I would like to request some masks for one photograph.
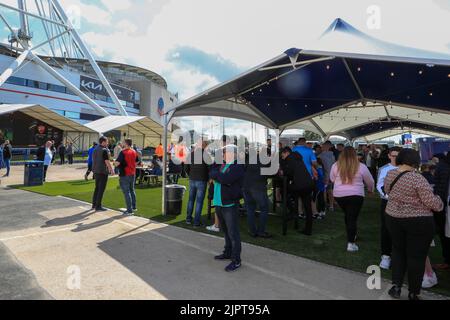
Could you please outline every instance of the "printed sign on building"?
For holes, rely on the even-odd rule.
[[[80,76],[80,90],[84,92],[106,96],[109,96],[108,92],[101,81],[97,79],[89,77],[84,76]],[[111,85],[112,89],[120,100],[132,102],[136,102],[138,96],[137,92],[115,85]]]

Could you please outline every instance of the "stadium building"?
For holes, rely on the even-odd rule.
[[[95,61],[65,14],[58,1],[48,1],[48,11],[44,4],[32,1],[19,0],[17,8],[0,3],[0,27],[9,31],[7,43],[0,43],[0,114],[0,141],[10,139],[15,147],[34,147],[47,139],[52,139],[59,143],[72,140],[79,150],[85,150],[93,140],[97,138],[99,133],[111,136],[116,141],[121,140],[125,137],[136,137],[137,144],[142,147],[154,146],[162,140],[162,111],[177,102],[177,96],[169,92],[164,78],[152,71],[139,67],[107,61]],[[96,129],[95,122],[110,116],[117,116],[109,121],[111,132],[102,132]],[[32,116],[43,112],[29,112],[35,106],[43,107],[53,112],[51,117]],[[32,31],[30,27],[32,19],[34,27],[40,18],[43,28]],[[34,2],[37,7],[29,6]],[[52,16],[51,11],[58,13]]]

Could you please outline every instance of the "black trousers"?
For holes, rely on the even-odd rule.
[[[442,252],[444,260],[444,263],[449,264],[450,264],[450,238],[445,237],[446,212],[447,208],[445,206],[445,210],[443,212],[437,213],[434,216],[437,232],[439,235],[441,243],[442,248]]]
[[[392,254],[392,240],[389,232],[386,225],[386,212],[385,212],[387,205],[388,201],[383,199],[382,200],[381,208],[380,210],[381,232],[380,236],[381,242],[381,251],[382,255],[389,256],[393,255]]]
[[[353,243],[356,241],[357,231],[357,223],[361,209],[363,205],[364,201],[364,197],[360,196],[349,196],[347,197],[335,198],[337,202],[345,214],[345,220],[347,235],[347,239],[349,243]]]
[[[394,218],[386,214],[386,220],[387,226],[392,238],[393,247],[392,256],[392,278],[393,284],[401,287],[403,285],[405,274],[408,273],[409,292],[415,294],[420,294],[425,268],[426,259],[428,255],[431,243],[435,233],[435,227],[433,217],[403,218],[405,219]]]
[[[290,198],[289,205],[291,207],[291,211],[295,214],[296,218],[298,217],[299,213],[299,199],[301,199],[303,205],[304,213],[306,217],[305,228],[304,232],[308,234],[312,233],[313,222],[312,203],[312,196],[313,192],[312,190],[308,192],[289,191],[288,198]]]
[[[85,175],[86,175],[87,178],[91,173],[92,171],[92,164],[88,164],[88,168]]]
[[[241,263],[241,254],[242,248],[240,235],[239,222],[239,216],[238,207],[236,204],[235,206],[226,208],[227,207],[216,207],[216,213],[220,223],[220,229],[224,232],[225,244],[224,251],[224,255],[231,258],[233,262],[237,263]]]
[[[64,154],[60,154],[60,164],[63,165],[65,164],[65,155]]]
[[[68,156],[68,161],[69,165],[72,165],[73,164],[73,160],[74,156],[70,154]]]
[[[315,191],[313,198],[316,205],[317,212],[319,213],[324,212],[326,211],[325,196],[325,192],[316,190],[318,191]]]
[[[93,200],[92,205],[93,203],[93,208],[98,209],[102,208],[102,201],[105,190],[107,185],[108,179],[108,175],[106,174],[95,174],[95,188],[93,196]]]
[[[43,180],[45,183],[46,179],[47,173],[49,165],[48,167],[48,165],[44,165],[44,171]]]

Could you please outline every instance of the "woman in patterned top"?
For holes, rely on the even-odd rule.
[[[409,300],[418,300],[424,273],[426,260],[431,243],[435,234],[433,211],[442,211],[443,203],[441,199],[433,193],[433,189],[427,181],[417,170],[420,165],[420,156],[417,151],[410,149],[403,149],[397,159],[398,169],[390,171],[385,180],[384,189],[389,198],[386,210],[386,223],[392,238],[393,247],[392,264],[392,276],[394,287],[389,291],[390,297],[400,299],[405,273],[408,272],[409,294]]]

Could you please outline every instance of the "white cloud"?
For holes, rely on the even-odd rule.
[[[83,16],[92,23],[107,27],[100,32],[88,32],[82,35],[98,55],[112,54],[114,60],[121,62],[133,62],[142,67],[150,68],[168,78],[170,87],[185,97],[194,93],[202,87],[198,82],[213,83],[217,80],[189,69],[176,70],[167,58],[167,53],[180,46],[189,46],[210,54],[217,54],[244,69],[254,66],[279,54],[290,47],[304,48],[309,43],[318,38],[335,18],[340,17],[364,32],[386,41],[438,51],[448,51],[447,45],[450,41],[450,11],[442,9],[437,2],[397,0],[398,1],[377,0],[376,4],[381,8],[381,30],[369,30],[366,24],[368,17],[366,10],[370,5],[374,4],[373,0],[317,0],[313,2],[304,0],[197,0],[193,1],[179,0],[146,0],[134,1],[101,0],[106,9],[80,3],[79,0],[63,0],[63,4],[78,4],[82,9]]]
[[[129,0],[101,0],[102,4],[111,12],[122,11],[128,9],[132,6],[132,2]]]
[[[112,16],[111,11],[105,10],[95,5],[83,3],[77,0],[62,0],[60,4],[64,7],[65,11],[79,12],[81,16],[91,23],[101,26],[110,26],[112,23]],[[116,1],[121,2],[122,1]]]
[[[120,20],[116,25],[116,29],[121,30],[129,34],[135,33],[138,29],[138,27],[132,22],[128,20]]]

